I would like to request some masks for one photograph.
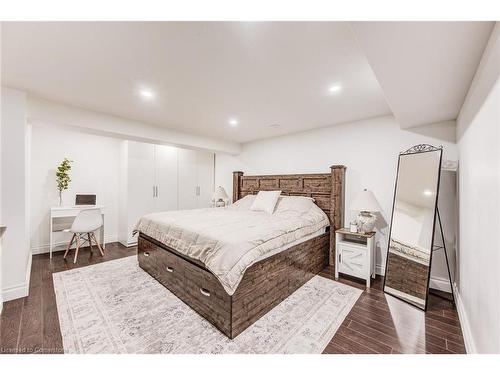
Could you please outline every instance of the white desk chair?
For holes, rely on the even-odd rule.
[[[100,209],[86,209],[79,212],[75,218],[70,229],[66,230],[74,234],[64,255],[65,259],[76,237],[76,247],[74,259],[74,263],[76,263],[79,249],[83,244],[80,240],[88,243],[92,252],[92,238],[99,249],[101,256],[105,255],[99,243],[95,238],[94,231],[95,231],[103,226],[103,221]]]

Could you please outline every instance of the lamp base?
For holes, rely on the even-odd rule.
[[[376,220],[376,216],[366,211],[361,211],[357,218],[356,222],[357,224],[359,234],[360,233],[365,234],[369,232],[372,232],[374,228]]]
[[[215,202],[214,206],[217,207],[224,207],[226,206],[226,202],[224,200],[220,199],[219,200]]]

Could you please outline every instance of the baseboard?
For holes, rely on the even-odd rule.
[[[472,333],[466,311],[460,294],[457,287],[456,283],[453,283],[454,296],[457,310],[461,327],[462,332],[467,354],[477,354],[477,352],[472,335]]]
[[[46,244],[38,246],[33,246],[31,249],[33,255],[40,254],[49,253],[49,244]],[[104,241],[105,244],[115,242],[118,242],[117,235],[112,235],[106,236],[105,234]],[[62,241],[56,242],[53,244],[54,248],[53,251],[59,251],[64,249],[60,248],[62,249],[55,249],[59,246],[63,246],[66,247],[69,241],[70,240],[66,241]],[[73,248],[76,246],[74,245],[71,247]]]
[[[429,284],[430,288],[442,291],[449,293],[451,293],[451,289],[449,281],[449,279],[445,278],[435,277],[431,277]]]
[[[126,241],[119,241],[122,245],[126,247],[130,247],[137,246],[137,241],[132,243],[130,243]]]
[[[5,302],[16,299],[21,298],[28,296],[29,292],[30,278],[31,274],[32,258],[32,254],[30,254],[28,260],[27,269],[26,271],[25,282],[11,287],[5,288],[2,290],[2,294],[3,302]]]
[[[377,275],[381,275],[384,276],[385,274],[385,265],[382,265],[376,264],[375,268],[375,272]]]

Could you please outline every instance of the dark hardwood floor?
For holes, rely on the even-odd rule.
[[[365,289],[363,282],[345,277],[340,278],[339,281],[364,290],[362,294],[323,353],[367,353],[400,354],[409,353],[416,354],[420,353],[439,354],[465,354],[465,348],[458,315],[453,303],[434,294],[429,295],[428,310],[424,312],[404,302],[382,293],[383,277],[377,276],[370,289]],[[328,267],[319,275],[333,279],[334,272],[333,267]]]
[[[341,353],[345,354],[358,353],[465,353],[463,340],[457,313],[452,303],[433,295],[429,296],[429,308],[425,313],[398,300],[385,295],[382,291],[383,280],[379,275],[370,288],[364,291],[323,353]],[[62,252],[55,252],[52,260],[45,254],[33,256],[29,296],[4,303],[4,308],[0,321],[0,353],[62,353],[63,349],[53,286],[52,273],[112,260],[135,254],[136,248],[127,248],[117,243],[106,245],[106,255],[103,259],[98,253],[97,249],[91,254],[88,248],[83,248],[80,252],[77,264],[73,264],[71,260],[65,261]],[[363,281],[342,277],[339,281],[361,289],[365,289]],[[333,279],[334,269],[328,266],[320,275]]]

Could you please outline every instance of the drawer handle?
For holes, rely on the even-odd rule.
[[[201,295],[202,293],[205,296],[210,297],[210,292],[207,290],[203,288],[200,288]]]
[[[171,273],[175,272],[173,271],[175,270],[171,267],[167,266],[166,270]]]
[[[144,252],[144,256],[149,257],[150,253],[149,255],[149,252]]]

